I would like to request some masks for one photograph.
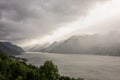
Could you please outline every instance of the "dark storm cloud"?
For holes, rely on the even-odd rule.
[[[99,2],[104,1],[106,0],[0,0],[0,40],[6,40],[15,41],[29,39],[43,36],[51,32],[55,29],[59,27],[61,25],[74,20],[80,17],[80,16],[84,16],[88,14],[87,13],[91,8],[94,4],[95,6],[96,2]]]
[[[20,20],[25,17],[27,17],[28,14],[29,16],[28,12],[29,12],[26,5],[26,1],[23,2],[23,0],[0,0],[0,14],[1,18],[5,18],[15,20],[15,21]]]

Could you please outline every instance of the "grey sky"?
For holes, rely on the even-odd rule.
[[[38,38],[43,37],[51,33],[61,26],[76,20],[81,17],[83,17],[87,16],[88,12],[94,7],[98,4],[103,4],[104,1],[109,1],[107,0],[0,0],[0,40],[6,40],[14,42],[21,42],[27,40],[27,41],[36,38],[34,39]]]

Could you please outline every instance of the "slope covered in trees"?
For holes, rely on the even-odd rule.
[[[25,52],[22,48],[18,46],[13,44],[10,42],[0,42],[0,51],[4,53],[4,54],[11,55],[19,55]]]
[[[80,78],[77,79],[64,76],[60,76],[57,66],[52,63],[52,61],[47,61],[41,66],[39,68],[33,65],[29,64],[27,64],[23,61],[14,59],[7,56],[0,52],[0,80],[85,80]]]

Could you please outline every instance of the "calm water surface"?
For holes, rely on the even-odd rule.
[[[33,65],[39,66],[43,64],[46,60],[50,60],[54,62],[58,67],[60,72],[60,74],[67,76],[76,77],[81,77],[86,79],[84,80],[120,80],[120,57],[110,56],[106,56],[92,55],[88,55],[72,54],[56,54],[48,53],[32,52],[28,52],[23,55],[19,55],[19,57],[25,58],[28,59],[28,63],[35,64]]]

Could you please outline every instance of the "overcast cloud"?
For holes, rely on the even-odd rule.
[[[87,15],[87,14],[92,8],[94,6],[98,3],[105,1],[106,0],[0,0],[0,40],[18,41],[29,39],[31,39],[44,36],[52,32],[53,31],[61,25],[68,23],[77,19],[78,18],[82,17]]]

